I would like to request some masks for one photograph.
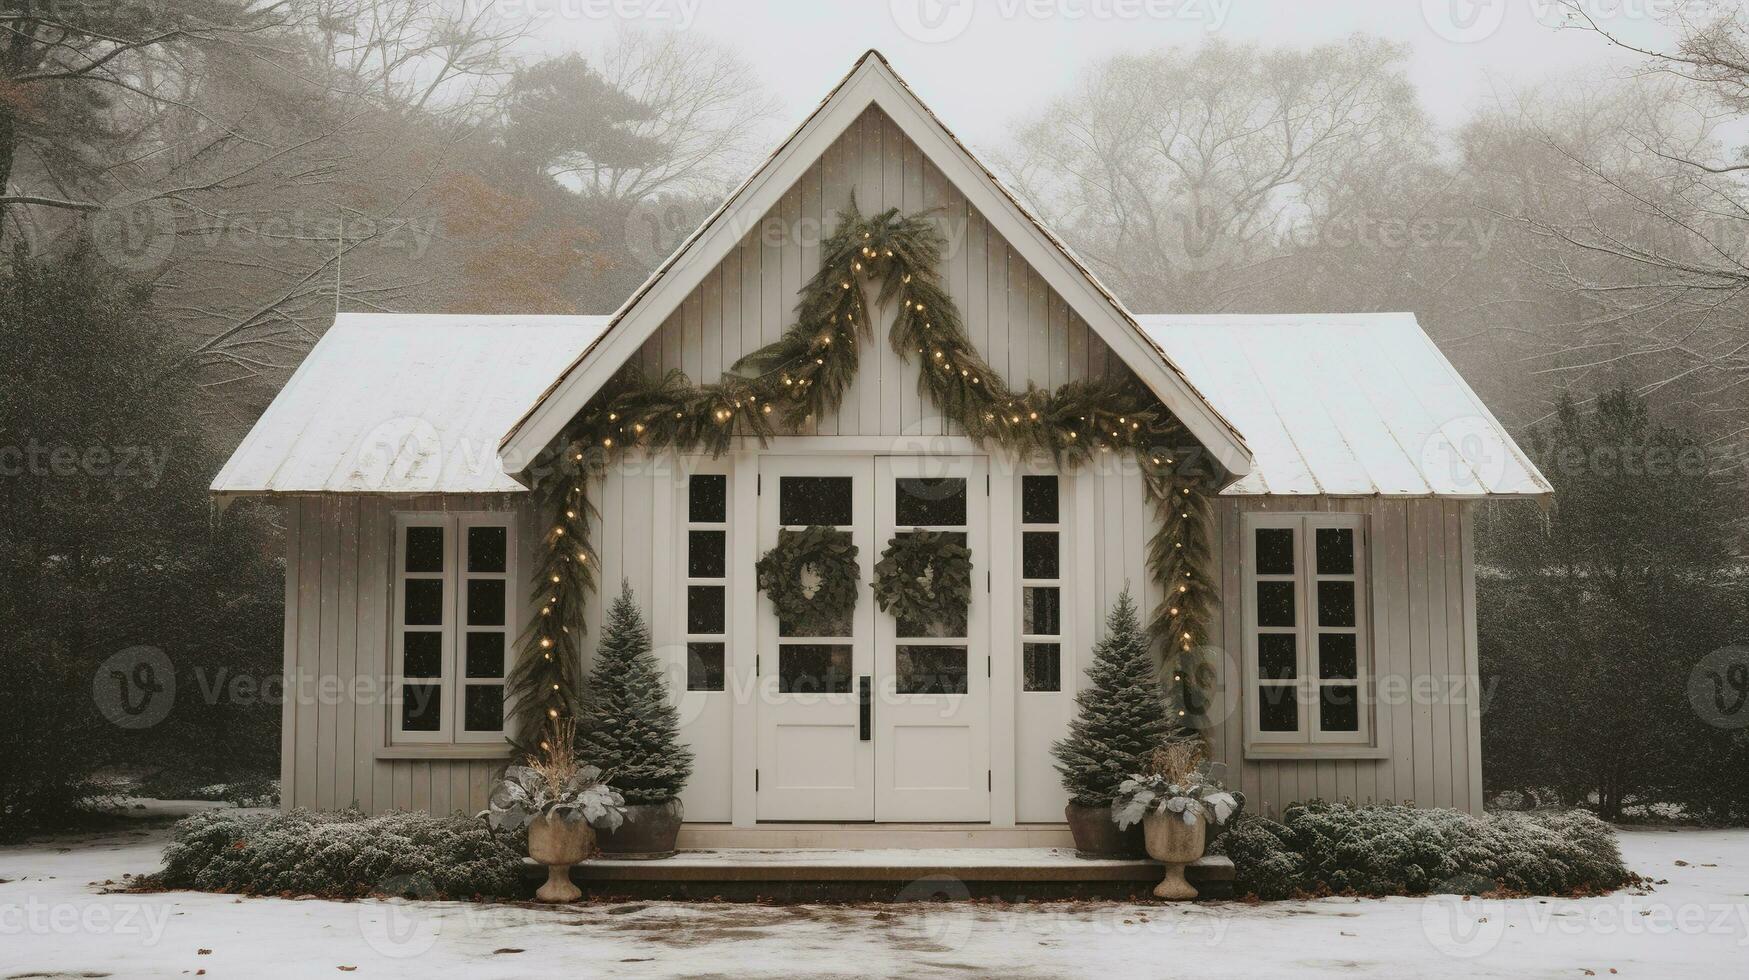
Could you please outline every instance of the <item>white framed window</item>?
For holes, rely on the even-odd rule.
[[[449,514],[417,512],[396,515],[395,590],[390,670],[389,723],[393,745],[493,743],[505,738],[505,681],[514,652],[517,613],[514,517],[508,513]]]
[[[1021,688],[1023,693],[1062,692],[1062,677],[1064,565],[1070,555],[1065,548],[1062,481],[1056,474],[1024,474],[1020,476],[1021,634]]]
[[[1369,625],[1365,516],[1331,513],[1250,513],[1244,519],[1244,700],[1248,743],[1259,747],[1326,746],[1366,746],[1372,744],[1372,646]]]
[[[728,641],[729,479],[726,473],[696,472],[688,476],[685,506],[685,600],[683,618],[687,656],[685,686],[689,692],[720,692],[725,691]]]

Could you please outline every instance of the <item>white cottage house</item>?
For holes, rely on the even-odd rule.
[[[534,508],[523,469],[625,364],[710,379],[783,332],[840,207],[934,212],[949,241],[943,279],[981,356],[1018,388],[1128,371],[1174,413],[1227,476],[1216,503],[1215,560],[1222,604],[1207,644],[1216,670],[1213,746],[1232,783],[1264,811],[1313,796],[1482,809],[1472,508],[1482,498],[1546,496],[1550,487],[1409,314],[1281,316],[1133,314],[956,139],[873,51],[613,316],[340,315],[215,480],[215,495],[277,497],[288,509],[282,778],[285,805],[475,811],[507,757],[503,687],[518,634],[534,611],[522,600],[547,521]],[[685,795],[685,845],[852,841],[878,824],[883,843],[1065,844],[1064,802],[1048,748],[1064,731],[1106,610],[1127,584],[1149,608],[1161,601],[1143,553],[1153,518],[1141,475],[1116,464],[1063,471],[974,443],[919,394],[916,371],[882,342],[863,345],[857,373],[837,414],[765,444],[742,438],[729,453],[628,456],[596,489],[604,592],[627,580],[645,607],[697,765]],[[928,525],[965,534],[978,579],[964,636],[902,639],[873,602],[861,602],[848,635],[825,640],[784,636],[751,571],[782,525],[838,525],[871,557],[896,529]],[[908,687],[905,673],[922,662],[942,686]],[[790,694],[789,680],[828,678],[824,693]],[[415,711],[401,693],[411,677],[432,695]],[[879,692],[865,713],[849,677]]]

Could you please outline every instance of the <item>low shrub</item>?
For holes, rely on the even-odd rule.
[[[1493,814],[1481,817],[1450,809],[1421,809],[1397,805],[1361,806],[1315,802],[1290,806],[1279,821],[1253,815],[1236,822],[1212,847],[1234,860],[1237,891],[1269,900],[1327,892],[1376,896],[1421,894],[1433,892],[1477,893],[1496,890],[1551,895],[1606,891],[1622,886],[1630,876],[1622,861],[1612,828],[1584,811],[1528,814]]]
[[[147,880],[148,886],[259,895],[314,895],[330,898],[353,898],[379,893],[431,898],[503,897],[520,892],[520,852],[514,835],[495,835],[480,821],[459,816],[439,817],[398,811],[370,818],[356,811],[322,813],[300,810],[270,814],[211,811],[178,822],[172,843],[164,850],[164,868]]]

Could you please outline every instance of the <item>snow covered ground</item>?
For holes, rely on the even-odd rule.
[[[690,976],[931,976],[974,972],[1023,977],[1240,976],[1749,977],[1749,831],[1623,831],[1622,844],[1633,869],[1663,882],[1650,892],[1583,900],[1390,899],[1178,906],[1144,904],[777,906],[662,903],[599,904],[557,909],[433,902],[340,902],[251,899],[193,893],[146,895],[106,893],[106,883],[155,869],[164,829],[131,829],[0,849],[0,978],[195,976],[283,977],[353,973],[361,977]]]

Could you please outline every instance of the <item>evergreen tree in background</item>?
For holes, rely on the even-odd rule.
[[[1089,674],[1093,686],[1076,694],[1077,714],[1070,727],[1070,734],[1053,746],[1057,769],[1075,804],[1093,807],[1108,806],[1124,778],[1144,771],[1151,755],[1170,731],[1148,634],[1141,624],[1130,591],[1126,586],[1108,615],[1105,636],[1096,646]]]
[[[603,769],[612,785],[624,795],[627,804],[659,804],[677,797],[692,772],[693,754],[678,741],[678,713],[667,699],[665,678],[651,651],[650,635],[628,583],[622,583],[622,591],[607,614],[591,677],[584,698],[587,731],[581,736],[582,759]]]

